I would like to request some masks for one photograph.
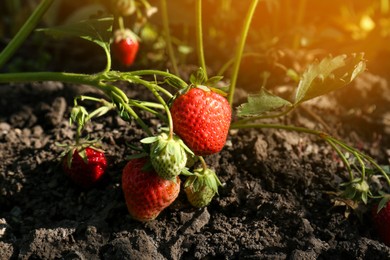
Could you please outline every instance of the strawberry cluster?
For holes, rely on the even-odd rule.
[[[179,194],[180,186],[180,174],[188,176],[184,186],[188,201],[195,207],[206,207],[218,192],[218,188],[221,184],[214,171],[210,169],[203,163],[202,167],[190,172],[187,167],[189,158],[196,156],[210,155],[221,151],[226,141],[231,119],[231,108],[226,98],[206,87],[191,86],[184,92],[179,95],[173,100],[170,111],[172,117],[174,134],[170,135],[164,132],[157,136],[146,138],[140,141],[145,144],[150,144],[148,159],[133,159],[124,167],[122,178],[122,186],[129,212],[136,220],[147,221],[153,219],[165,208],[171,204]]]
[[[208,168],[202,156],[208,155],[220,152],[224,147],[227,137],[231,119],[231,107],[226,98],[212,89],[203,85],[192,84],[181,90],[167,107],[168,121],[171,121],[169,129],[161,132],[157,135],[148,137],[141,140],[143,147],[141,154],[134,155],[122,170],[122,188],[129,213],[135,219],[141,221],[149,221],[155,219],[161,211],[170,205],[179,195],[181,183],[181,175],[185,178],[184,187],[189,203],[195,207],[204,207],[208,205],[216,194],[221,183],[213,170]],[[96,148],[94,141],[86,141],[79,138],[81,129],[93,115],[101,115],[117,106],[103,107],[89,115],[81,106],[76,106],[72,111],[71,119],[82,126],[78,128],[76,144],[68,148],[62,164],[64,171],[75,184],[83,188],[92,188],[102,177],[107,167],[107,162],[102,150]],[[201,167],[191,170],[196,162],[201,162]]]

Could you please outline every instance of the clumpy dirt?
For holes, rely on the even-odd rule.
[[[346,173],[335,153],[329,146],[315,137],[293,132],[269,129],[231,131],[226,146],[221,153],[206,158],[209,165],[215,169],[224,185],[219,194],[208,207],[201,209],[191,207],[182,191],[176,201],[154,221],[142,223],[132,220],[127,211],[121,188],[121,170],[126,163],[126,157],[134,152],[125,143],[135,143],[145,135],[134,123],[126,123],[113,114],[97,120],[87,128],[93,138],[101,138],[108,157],[109,165],[106,178],[96,187],[87,191],[80,190],[69,182],[58,165],[61,149],[56,143],[69,143],[75,133],[68,121],[70,108],[76,95],[82,94],[101,95],[90,87],[52,82],[0,85],[0,259],[390,259],[390,248],[379,241],[372,228],[367,212],[361,221],[353,215],[346,219],[344,207],[334,207],[329,192],[335,191],[341,181],[346,180]],[[368,153],[382,164],[389,164],[389,88],[385,79],[366,73],[348,88],[309,103],[280,121],[283,123],[325,130]],[[136,86],[124,86],[129,97],[143,98],[145,90]],[[149,116],[148,121],[155,126],[159,121]]]

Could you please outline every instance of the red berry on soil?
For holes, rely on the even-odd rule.
[[[144,169],[145,164],[149,161],[145,158],[131,159],[123,169],[122,180],[122,190],[123,190],[127,207],[130,214],[134,219],[141,221],[149,221],[154,219],[177,198],[180,190],[180,181],[179,177],[176,177],[175,181],[167,180],[160,177],[152,167],[148,170]]]
[[[181,95],[174,100],[170,110],[172,115],[173,125],[174,131],[195,154],[201,156],[213,154],[221,151],[226,141],[231,120],[231,108],[226,98],[217,93],[210,90],[209,91],[196,87],[189,90],[189,91]]]
[[[139,43],[135,35],[129,30],[119,30],[114,34],[113,52],[116,58],[125,66],[130,66],[134,63],[137,53],[139,49]]]
[[[64,171],[76,185],[86,189],[90,188],[96,184],[100,180],[104,174],[107,167],[107,163],[106,158],[103,152],[87,147],[85,150],[86,161],[81,157],[79,152],[76,148],[73,153],[70,166],[67,155],[63,159],[62,165]]]
[[[372,218],[374,227],[380,239],[388,246],[390,246],[390,200],[378,213],[378,206],[374,206],[372,210]]]

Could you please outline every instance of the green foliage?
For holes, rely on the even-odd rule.
[[[359,54],[354,54],[349,57],[346,55],[340,55],[333,58],[329,57],[325,58],[319,62],[312,63],[304,73],[299,83],[295,98],[295,105],[314,98],[323,95],[340,88],[348,84],[364,71],[366,67],[362,52]]]
[[[259,116],[266,112],[272,111],[278,109],[288,106],[293,106],[290,102],[278,96],[274,95],[266,90],[262,88],[260,93],[252,95],[248,95],[248,102],[241,104],[238,108],[237,115],[240,117],[250,117]]]
[[[107,18],[102,18],[85,20],[72,24],[48,28],[37,29],[37,31],[43,32],[49,35],[57,38],[66,37],[79,37],[86,40],[93,42],[98,45],[107,50],[109,50],[110,40],[112,36],[113,17],[105,17]]]
[[[243,117],[257,117],[268,112],[285,107],[293,108],[303,102],[326,94],[330,92],[343,87],[347,85],[366,69],[366,64],[363,58],[363,54],[354,54],[349,57],[346,55],[341,55],[334,57],[327,57],[320,61],[317,61],[309,66],[302,76],[297,87],[294,104],[280,97],[273,94],[262,88],[259,94],[249,95],[247,103],[241,104],[238,108],[238,116]]]

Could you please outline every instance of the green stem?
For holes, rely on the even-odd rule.
[[[233,101],[236,84],[242,57],[243,52],[245,45],[246,40],[249,29],[253,16],[254,12],[259,1],[260,0],[252,0],[247,14],[245,19],[243,28],[241,33],[240,40],[235,56],[235,61],[233,69],[233,74],[231,79],[231,83],[228,96],[228,100],[231,106],[233,105]]]
[[[202,156],[198,156],[199,159],[202,165],[203,170],[206,170],[208,168],[207,165],[207,164]]]
[[[205,80],[207,80],[208,79],[206,66],[204,54],[203,40],[202,23],[202,0],[197,0],[196,5],[195,12],[196,10],[196,33],[197,39],[196,37],[197,43],[197,47],[199,63],[205,73]]]
[[[252,117],[239,120],[234,123],[237,124],[244,124],[244,123],[252,121],[261,119],[265,119],[276,118],[281,117],[287,114],[292,111],[292,110],[296,108],[293,106],[291,106],[286,109],[286,110],[279,113],[267,115],[259,116]]]
[[[349,152],[354,154],[356,156],[354,157],[359,156],[365,159],[366,160],[376,168],[385,178],[389,186],[390,186],[390,178],[386,172],[376,163],[374,159],[367,155],[349,146],[341,141],[334,138],[328,137],[330,138],[336,143],[345,149]]]
[[[104,70],[103,69],[103,73],[106,73],[110,71],[111,69],[112,62],[111,57],[110,48],[109,43],[107,46],[103,48],[106,56],[106,66]]]
[[[168,106],[164,100],[158,92],[156,87],[157,85],[141,79],[137,78],[136,77],[133,81],[133,82],[141,84],[148,88],[153,94],[156,98],[163,106],[167,115],[169,130],[169,137],[170,139],[173,138],[173,122],[169,107]]]
[[[351,167],[348,161],[337,145],[333,142],[331,138],[325,138],[325,140],[336,152],[343,162],[344,166],[347,168],[349,175],[350,180],[351,182],[354,178]]]
[[[118,27],[121,31],[125,31],[124,21],[122,16],[118,16]]]
[[[236,59],[232,58],[222,66],[220,70],[219,70],[217,74],[218,76],[222,76],[229,67],[231,67],[235,60]],[[255,57],[264,58],[264,56],[263,54],[255,53],[243,53],[242,55],[242,59],[249,57]]]
[[[180,83],[182,89],[188,86],[188,84],[183,80],[179,77],[175,75],[168,72],[161,71],[157,70],[139,70],[137,71],[127,72],[123,74],[134,76],[152,75],[156,75],[165,77],[172,78],[176,80]]]
[[[34,30],[44,14],[50,7],[54,0],[43,0],[36,8],[32,14],[9,43],[3,50],[0,54],[0,68],[4,66],[4,65],[11,57],[22,44],[30,34]]]
[[[14,83],[37,81],[59,81],[67,83],[85,84],[94,86],[99,83],[100,78],[100,74],[91,74],[93,75],[85,74],[72,73],[60,72],[24,72],[22,73],[10,73],[0,74],[0,83],[16,82]]]
[[[167,122],[166,118],[160,113],[152,109],[153,108],[157,108],[165,110],[164,106],[158,103],[148,102],[143,102],[134,100],[130,100],[129,103],[131,105],[141,109],[154,115],[158,117],[161,121],[166,122]]]
[[[114,92],[110,93],[112,94],[111,97],[115,103],[120,104],[123,106],[123,107],[129,114],[140,126],[149,136],[152,136],[152,133],[150,129],[149,128],[138,115],[130,106],[128,103],[123,100],[121,96]]]
[[[290,125],[270,124],[255,123],[251,124],[244,124],[236,122],[231,124],[230,129],[240,129],[261,128],[281,129],[285,130],[306,133],[318,136],[323,139],[327,137],[329,136],[325,133],[321,131],[306,128],[302,127],[298,127]]]
[[[160,0],[161,4],[163,24],[164,32],[166,40],[168,50],[168,54],[172,64],[174,73],[177,75],[179,75],[179,71],[177,66],[177,62],[175,57],[173,49],[171,36],[170,32],[168,15],[167,4],[166,0]]]

